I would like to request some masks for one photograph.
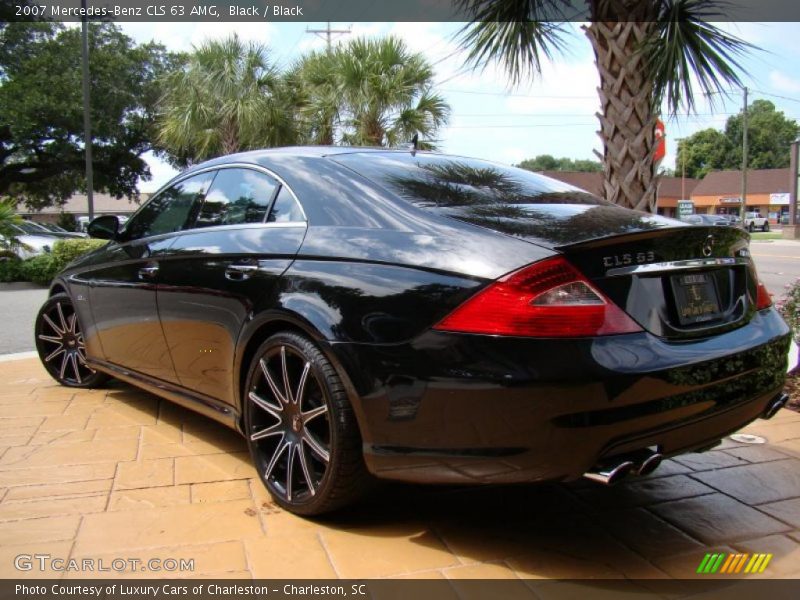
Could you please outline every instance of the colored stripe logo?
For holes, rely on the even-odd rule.
[[[764,572],[774,554],[758,553],[753,554],[741,553],[732,554],[720,553],[707,553],[701,561],[695,573],[702,574],[736,574],[743,573],[748,574]]]

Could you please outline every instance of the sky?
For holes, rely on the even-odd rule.
[[[422,53],[435,68],[437,90],[451,106],[451,119],[439,135],[441,151],[482,158],[510,164],[542,154],[579,159],[596,159],[593,150],[602,150],[595,113],[600,109],[597,94],[598,79],[591,47],[579,24],[570,24],[575,31],[564,54],[544,63],[541,76],[512,88],[501,68],[492,66],[478,72],[464,67],[465,55],[454,38],[461,25],[456,23],[332,23],[331,28],[352,30],[350,34],[338,37],[336,44],[356,36],[397,35],[413,50]],[[800,120],[800,23],[725,23],[720,26],[757,47],[741,61],[746,72],[742,80],[749,90],[749,102],[761,98],[770,100],[788,117]],[[223,38],[235,32],[242,38],[258,41],[270,47],[271,57],[281,66],[288,66],[309,50],[324,48],[325,40],[305,30],[324,28],[324,23],[263,23],[120,23],[121,29],[139,42],[156,41],[175,51],[188,51],[208,38]],[[698,92],[695,113],[663,118],[666,126],[667,154],[661,166],[675,168],[676,140],[708,127],[723,128],[727,118],[742,109],[742,92],[735,89],[728,98],[714,96],[714,105]],[[146,157],[153,176],[152,180],[139,182],[140,192],[153,192],[178,172],[148,153]]]

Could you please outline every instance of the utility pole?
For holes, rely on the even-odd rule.
[[[675,142],[678,142],[678,151],[681,155],[681,200],[686,200],[685,185],[685,156],[686,152],[684,147],[683,153],[681,150],[681,144],[685,138],[677,138]]]
[[[351,33],[351,28],[345,29],[331,29],[331,22],[326,22],[326,29],[312,29],[306,28],[306,33],[311,33],[317,35],[317,36],[326,40],[326,48],[328,52],[330,52],[332,43],[332,35],[346,35]]]
[[[82,7],[84,10],[84,15],[82,18],[82,74],[83,108],[85,156],[86,183],[87,189],[88,215],[90,222],[94,217],[93,192],[93,169],[90,100],[89,65],[88,22],[88,18],[86,15],[86,8],[87,0],[82,0]]]
[[[800,136],[792,144],[790,148],[792,153],[789,159],[789,175],[792,179],[789,183],[789,227],[791,227],[792,235],[788,236],[784,235],[784,237],[789,237],[792,239],[797,239],[797,197],[798,187],[797,183],[798,173],[800,169]]]
[[[747,171],[748,159],[748,120],[747,116],[748,98],[748,87],[743,87],[743,111],[742,126],[743,130],[742,145],[742,162],[741,193],[741,200],[740,217],[744,223],[746,208]]]

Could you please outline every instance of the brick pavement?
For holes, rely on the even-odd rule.
[[[800,414],[784,410],[771,421],[758,421],[745,430],[766,437],[770,443],[756,447],[726,442],[714,451],[667,461],[652,475],[608,488],[586,481],[567,484],[474,489],[387,485],[367,503],[327,519],[305,520],[282,511],[271,500],[255,476],[243,441],[235,432],[180,407],[119,383],[106,390],[77,391],[56,385],[33,358],[0,363],[0,577],[87,577],[87,573],[15,571],[14,556],[46,552],[54,557],[104,559],[107,565],[113,558],[187,558],[195,560],[195,571],[177,576],[244,578],[622,578],[691,578],[706,551],[774,553],[764,577],[800,577]],[[125,572],[124,577],[164,576],[164,572]]]

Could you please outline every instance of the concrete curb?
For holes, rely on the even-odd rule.
[[[29,351],[27,352],[23,352],[0,355],[0,362],[7,362],[39,357],[37,351]]]

